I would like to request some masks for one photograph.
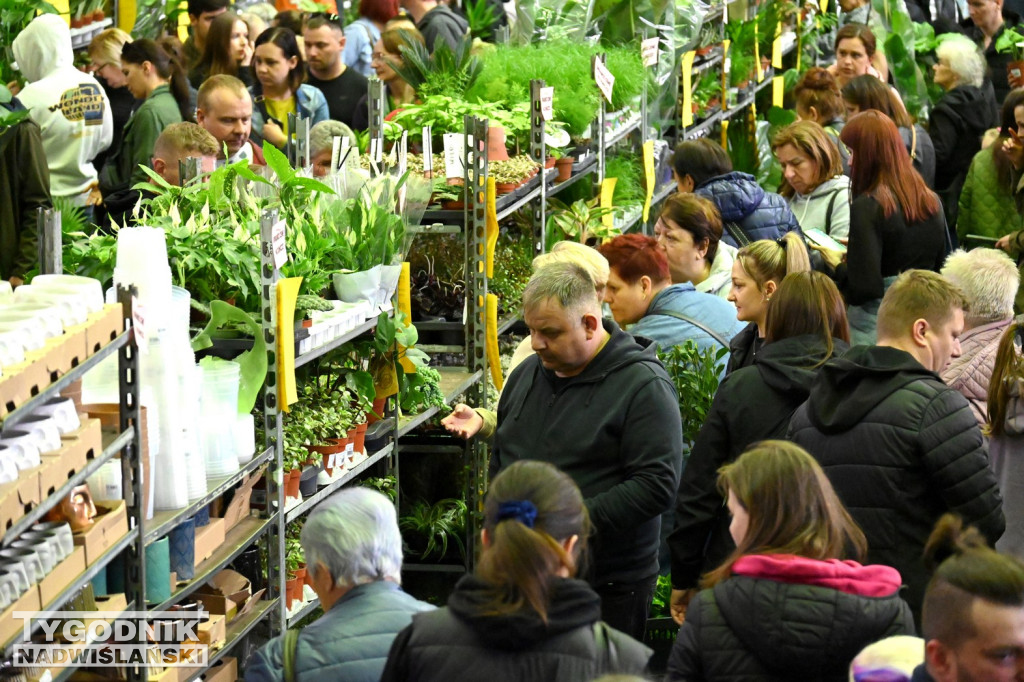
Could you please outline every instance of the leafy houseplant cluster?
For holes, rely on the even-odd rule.
[[[432,504],[421,501],[415,502],[404,516],[399,517],[399,525],[403,536],[403,540],[408,546],[408,552],[416,555],[422,560],[434,557],[440,562],[448,552],[449,541],[453,541],[463,561],[465,557],[465,544],[463,537],[466,531],[468,508],[464,499],[446,498]]]
[[[720,373],[729,350],[724,348],[700,349],[692,340],[685,343],[660,350],[659,355],[677,391],[683,428],[684,446],[688,452],[705,420],[720,381]]]

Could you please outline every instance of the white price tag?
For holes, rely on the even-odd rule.
[[[463,167],[464,135],[455,133],[447,133],[443,135],[446,175],[447,178],[465,178],[465,170]]]
[[[723,73],[727,78],[731,70],[731,58],[725,58],[723,65]]]
[[[540,93],[541,114],[544,121],[550,121],[553,117],[553,97],[554,87],[552,86],[541,88]]]
[[[332,140],[331,165],[331,171],[336,170],[339,166],[341,150],[341,142],[342,138],[338,136],[334,136]]]
[[[654,37],[642,41],[641,46],[642,59],[644,67],[656,66],[659,58],[659,37]]]
[[[331,453],[328,458],[327,464],[327,468],[334,469],[337,465],[337,453]]]
[[[132,296],[132,326],[135,343],[141,354],[148,354],[148,338],[146,334],[146,312],[136,296]]]
[[[433,170],[433,166],[432,135],[430,126],[423,126],[422,132],[423,169],[425,173],[432,172]]]
[[[597,86],[604,96],[606,100],[610,103],[612,98],[612,93],[615,79],[604,63],[599,60],[595,60],[594,65],[594,76]]]
[[[272,251],[275,268],[281,268],[287,261],[288,256],[286,242],[286,226],[285,221],[281,220],[273,225],[271,234],[272,236]]]
[[[369,152],[370,159],[373,163],[380,164],[382,161],[382,148],[381,139],[377,138],[371,138]]]

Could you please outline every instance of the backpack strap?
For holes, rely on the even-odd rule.
[[[831,232],[832,214],[837,196],[841,189],[835,189],[831,195],[827,207],[825,226],[825,233],[829,236]]]
[[[672,317],[689,323],[699,328],[704,331],[709,335],[717,342],[725,348],[729,349],[730,345],[728,341],[719,333],[713,330],[705,324],[696,319],[679,312],[673,311],[660,311],[653,314]]]
[[[283,636],[282,648],[283,668],[284,682],[296,682],[296,672],[297,646],[299,631],[296,629],[287,629]]]
[[[608,627],[604,622],[599,620],[593,624],[593,630],[597,655],[597,660],[600,673],[604,674],[617,672],[619,669],[619,664],[617,650],[612,640],[609,636]]]

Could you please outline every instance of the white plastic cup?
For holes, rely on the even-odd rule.
[[[102,285],[100,281],[92,278],[73,275],[55,274],[36,275],[31,282],[31,286],[46,290],[50,289],[59,290],[75,290],[80,294],[85,302],[90,313],[101,311],[104,303]]]

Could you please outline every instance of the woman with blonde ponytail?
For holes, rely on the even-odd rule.
[[[460,579],[445,608],[419,614],[394,641],[381,682],[449,680],[492,682],[531,680],[588,681],[607,673],[642,674],[652,651],[600,621],[600,598],[587,583],[577,578],[591,525],[582,494],[569,476],[546,462],[522,460],[508,467],[491,482],[484,510],[484,527],[481,534],[482,549],[475,573]]]

